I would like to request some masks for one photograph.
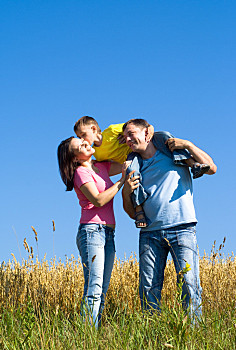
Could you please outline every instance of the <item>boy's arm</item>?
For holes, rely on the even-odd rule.
[[[210,165],[210,168],[207,174],[211,175],[216,173],[217,167],[214,163],[212,158],[205,152],[196,146],[191,142],[190,141],[177,138],[170,138],[165,142],[167,143],[169,148],[172,152],[176,149],[187,149],[190,153],[194,160],[202,164],[206,164]]]

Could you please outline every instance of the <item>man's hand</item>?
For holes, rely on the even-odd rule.
[[[170,138],[164,143],[167,144],[171,152],[172,152],[176,149],[188,149],[190,142],[187,140],[185,140],[177,138]]]
[[[123,190],[124,194],[128,196],[129,195],[139,186],[139,176],[131,176],[134,174],[135,170],[133,170],[133,171],[129,173],[124,184]]]
[[[131,176],[133,175],[135,171],[132,171],[127,175],[126,180],[124,184],[122,192],[123,204],[124,209],[127,214],[133,219],[135,218],[135,211],[131,198],[131,194],[134,190],[136,188],[139,186],[139,177],[137,176]]]

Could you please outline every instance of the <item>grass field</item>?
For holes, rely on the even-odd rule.
[[[73,256],[64,263],[54,260],[48,261],[44,259],[40,261],[33,257],[33,250],[27,246],[26,240],[25,247],[29,253],[29,258],[20,263],[13,257],[11,262],[3,263],[0,269],[0,306],[1,310],[0,349],[169,349],[219,349],[236,350],[236,258],[233,253],[227,257],[221,256],[221,247],[217,250],[213,247],[211,255],[200,257],[200,277],[203,290],[202,299],[203,315],[201,321],[194,325],[182,309],[180,299],[180,292],[176,285],[176,277],[173,262],[169,260],[165,272],[165,280],[162,295],[162,314],[145,314],[141,312],[138,294],[138,274],[139,266],[135,255],[126,260],[116,260],[114,266],[101,328],[97,331],[87,323],[82,321],[79,313],[83,287],[83,273],[80,261]]]

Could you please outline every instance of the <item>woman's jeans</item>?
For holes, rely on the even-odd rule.
[[[184,161],[192,156],[187,150],[183,149],[173,150],[175,151],[171,152],[168,147],[165,143],[169,138],[175,137],[168,132],[161,131],[159,132],[155,132],[153,136],[152,141],[155,147],[160,151],[172,159],[175,164],[187,166]],[[145,191],[142,185],[142,175],[141,177],[142,159],[138,153],[132,152],[128,155],[127,160],[133,161],[127,169],[127,174],[134,170],[136,172],[131,176],[139,176],[140,185],[131,193],[131,198],[134,208],[139,205],[143,204],[146,199],[147,199],[148,195]]]
[[[142,308],[147,310],[160,309],[161,293],[163,285],[164,275],[164,271],[166,264],[168,252],[170,252],[172,256],[177,274],[186,266],[186,263],[190,264],[191,270],[184,275],[184,283],[182,291],[183,305],[186,310],[190,305],[190,311],[192,315],[201,316],[201,297],[202,289],[200,285],[199,272],[199,261],[197,249],[197,244],[195,228],[195,224],[186,224],[162,230],[152,231],[140,233],[139,248],[140,287],[139,290]]]
[[[91,324],[93,323],[97,329],[98,328],[105,303],[105,298],[108,288],[111,276],[115,256],[114,229],[108,227],[100,224],[80,224],[77,235],[76,242],[82,259],[84,278],[84,291],[81,306],[81,313],[84,319],[88,316]]]

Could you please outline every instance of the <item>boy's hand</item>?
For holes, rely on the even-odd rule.
[[[123,134],[119,134],[119,137],[118,135],[117,139],[119,142],[119,144],[125,144],[126,142],[124,137]]]

